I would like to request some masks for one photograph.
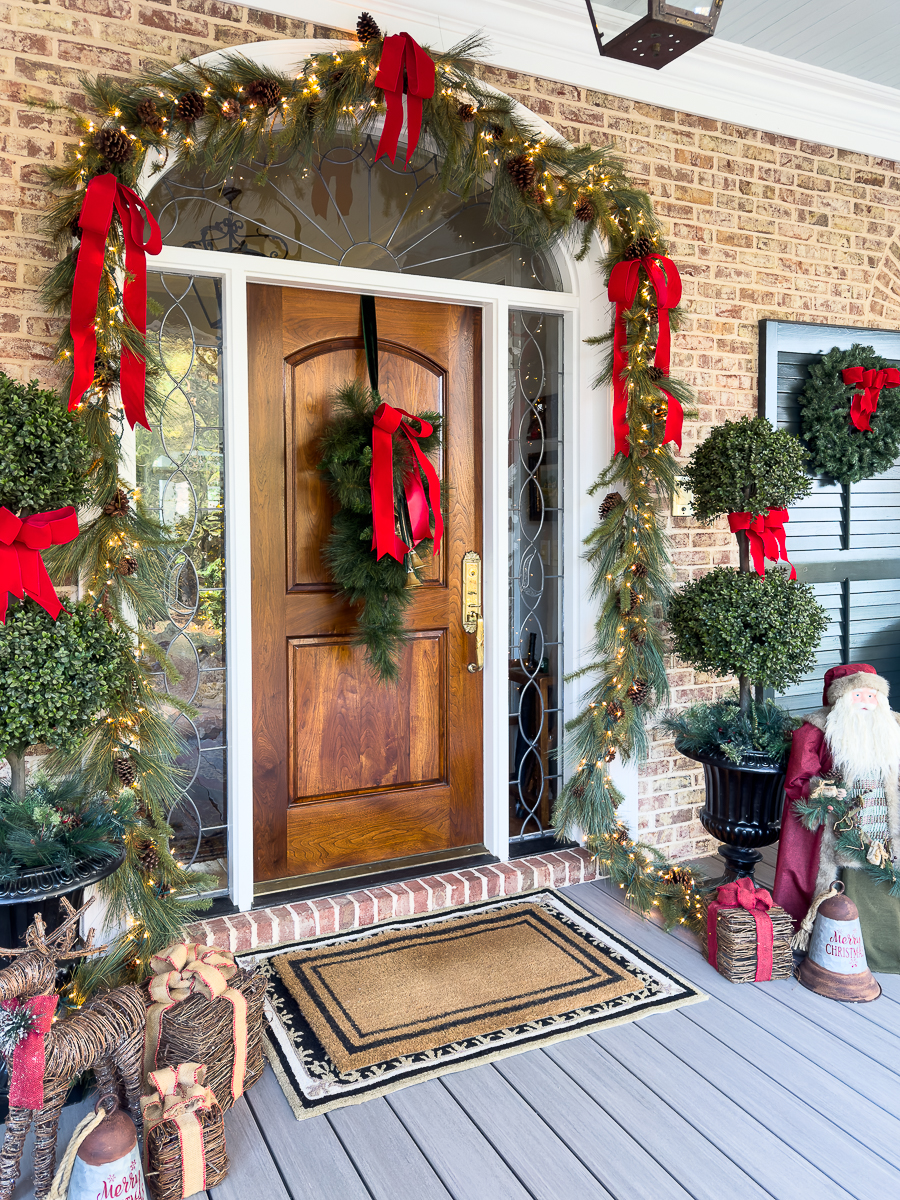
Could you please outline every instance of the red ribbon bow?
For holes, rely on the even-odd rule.
[[[438,555],[443,529],[440,500],[440,484],[434,467],[418,448],[417,439],[429,436],[434,431],[431,424],[415,415],[382,403],[374,414],[370,481],[373,516],[373,547],[377,552],[377,560],[388,553],[399,561],[421,540],[431,537],[430,512],[434,514],[434,555]],[[419,471],[413,468],[404,481],[404,489],[412,528],[413,546],[407,547],[395,533],[393,463],[393,436],[399,429],[406,435],[419,468],[424,476],[428,492],[427,501]],[[417,421],[421,427],[418,434],[403,417]]]
[[[376,161],[384,154],[395,162],[403,121],[403,92],[407,92],[407,166],[417,147],[421,130],[424,99],[433,97],[436,84],[435,63],[407,32],[387,37],[384,41],[382,55],[373,85],[384,90],[387,107],[386,117],[376,154]]]
[[[32,1028],[15,1046],[12,1058],[12,1068],[9,1087],[9,1105],[33,1110],[42,1108],[44,1103],[44,1077],[46,1065],[45,1035],[49,1032],[58,1000],[57,995],[41,995],[25,1001],[16,998],[3,1002],[3,1008],[11,1012],[23,1005],[30,1010],[34,1017]]]
[[[612,269],[608,286],[608,297],[616,306],[613,347],[613,407],[614,453],[629,454],[627,411],[628,400],[625,373],[628,369],[627,338],[624,313],[633,306],[638,291],[640,268],[644,269],[656,293],[658,314],[658,334],[654,365],[668,375],[670,367],[671,341],[669,309],[676,307],[681,300],[682,286],[677,267],[670,258],[658,254],[650,254],[643,258],[619,262]],[[681,405],[666,389],[659,387],[667,399],[667,413],[662,445],[673,440],[681,450],[683,415]]]
[[[62,508],[33,515],[21,520],[5,507],[0,507],[0,623],[5,623],[10,592],[20,599],[27,595],[43,607],[55,620],[63,608],[53,586],[40,552],[52,545],[61,545],[74,540],[79,533],[76,509],[70,505]]]
[[[755,981],[763,981],[772,979],[774,935],[772,920],[768,913],[774,902],[770,893],[763,888],[756,888],[749,878],[742,877],[717,889],[717,899],[709,904],[707,921],[708,961],[717,969],[718,948],[716,926],[718,911],[722,909],[741,907],[753,914],[755,920],[757,941],[757,965]]]
[[[780,559],[791,566],[790,579],[796,579],[796,570],[790,562],[786,552],[786,537],[784,525],[790,518],[786,509],[770,508],[765,516],[759,515],[755,517],[749,512],[729,513],[728,520],[731,531],[735,533],[743,530],[747,532],[753,564],[756,571],[761,577],[765,575],[764,557],[777,563]]]
[[[92,178],[89,182],[79,218],[82,236],[75,273],[71,308],[70,329],[73,341],[74,370],[69,402],[69,411],[77,406],[94,379],[96,354],[96,317],[106,244],[114,206],[119,215],[124,234],[126,279],[123,289],[123,306],[126,319],[142,337],[146,334],[147,300],[146,253],[157,255],[162,247],[161,232],[155,219],[139,196],[109,173]],[[121,353],[120,385],[123,408],[130,425],[140,424],[149,430],[145,408],[146,361],[124,346]],[[149,238],[144,240],[144,219],[149,223]]]
[[[847,385],[855,385],[859,390],[854,392],[851,401],[850,419],[855,428],[861,431],[871,431],[870,418],[876,413],[881,388],[900,388],[900,372],[897,368],[873,369],[865,369],[861,366],[842,369],[842,380]]]

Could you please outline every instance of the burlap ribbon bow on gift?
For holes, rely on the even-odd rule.
[[[144,1055],[144,1076],[148,1076],[156,1065],[164,1013],[175,1004],[197,993],[212,1001],[220,997],[230,1002],[233,1010],[233,1034],[234,1056],[231,1089],[234,1100],[242,1095],[247,1056],[247,1003],[241,992],[228,986],[228,980],[239,970],[231,952],[204,945],[179,943],[151,959],[151,968],[154,974],[149,983],[150,996],[153,1003],[147,1013]]]
[[[218,1105],[211,1089],[205,1086],[206,1066],[193,1063],[186,1063],[179,1066],[149,1073],[148,1081],[158,1094],[141,1096],[141,1112],[144,1125],[145,1144],[144,1159],[145,1172],[149,1170],[148,1155],[151,1129],[173,1120],[177,1126],[182,1158],[182,1197],[189,1197],[206,1189],[206,1167],[202,1123],[199,1114]]]

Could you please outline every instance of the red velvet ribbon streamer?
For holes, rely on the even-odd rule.
[[[842,369],[842,380],[847,385],[855,385],[859,390],[855,391],[851,400],[850,419],[855,428],[861,431],[871,431],[870,418],[876,413],[881,388],[900,388],[900,372],[897,368],[873,369],[865,369],[861,366]]]
[[[790,518],[786,509],[770,508],[765,516],[759,515],[755,517],[750,512],[728,513],[729,526],[733,534],[743,530],[747,532],[754,569],[761,576],[765,575],[764,558],[776,562],[780,560],[791,566],[790,579],[796,579],[796,570],[790,562],[786,552],[786,537],[784,525]]]
[[[42,606],[55,620],[63,608],[50,579],[41,555],[42,550],[74,540],[79,533],[76,509],[70,505],[62,508],[33,515],[21,520],[6,507],[0,507],[0,623],[5,623],[8,606],[8,592],[21,599],[26,595]]]
[[[755,888],[750,878],[742,877],[717,889],[717,899],[709,904],[707,921],[708,961],[717,969],[718,946],[716,925],[718,912],[722,909],[741,907],[753,914],[756,926],[757,950],[757,963],[755,982],[771,980],[773,967],[774,932],[771,918],[768,911],[774,904],[771,894],[763,888]]]
[[[424,99],[433,97],[436,84],[436,64],[409,34],[402,33],[385,38],[382,55],[373,85],[384,90],[387,108],[386,117],[376,154],[376,162],[383,154],[395,162],[403,121],[403,92],[407,92],[407,166],[417,147],[421,130]]]
[[[656,294],[658,315],[658,333],[654,365],[668,375],[670,367],[671,343],[669,309],[676,307],[681,300],[682,286],[679,273],[673,261],[664,255],[652,254],[643,258],[623,261],[616,264],[611,273],[608,288],[609,299],[616,305],[613,346],[613,407],[614,453],[629,454],[627,411],[628,400],[625,373],[628,369],[627,336],[624,313],[632,308],[637,295],[641,266],[645,271]],[[660,389],[667,396],[668,410],[663,442],[676,441],[680,450],[683,412],[678,401],[664,389]]]
[[[42,1108],[44,1103],[44,1077],[46,1066],[45,1036],[50,1030],[58,999],[57,995],[42,995],[23,1001],[35,1018],[31,1031],[17,1043],[13,1051],[9,1093],[10,1106],[34,1110]],[[3,1002],[3,1009],[13,1011],[24,1005],[22,1000],[16,998]]]
[[[146,254],[158,254],[162,247],[161,232],[155,219],[139,196],[109,173],[92,178],[89,182],[79,218],[82,236],[75,273],[71,308],[70,329],[73,341],[74,370],[69,402],[70,411],[78,405],[94,379],[96,354],[96,319],[100,283],[108,235],[114,207],[119,214],[124,234],[126,279],[123,289],[123,306],[126,319],[142,337],[146,334],[147,301]],[[146,361],[124,346],[121,353],[120,388],[124,411],[130,425],[140,424],[149,430],[145,408]],[[144,218],[149,224],[149,237],[144,241]]]
[[[373,516],[373,546],[379,559],[387,553],[399,561],[419,542],[431,536],[430,513],[434,514],[434,556],[438,554],[443,530],[440,499],[440,484],[434,467],[418,448],[417,439],[428,436],[434,431],[431,424],[415,415],[382,403],[374,414],[370,482]],[[412,546],[407,547],[395,532],[393,461],[393,436],[399,429],[406,435],[428,490],[427,501],[419,470],[413,469],[403,482],[413,534]],[[417,433],[403,417],[419,422],[420,429]]]

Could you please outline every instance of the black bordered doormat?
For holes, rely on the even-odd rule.
[[[399,919],[372,928],[294,943],[239,957],[242,966],[255,965],[268,976],[266,1049],[273,1069],[298,1119],[379,1096],[421,1080],[707,998],[700,991],[556,891],[543,891]]]

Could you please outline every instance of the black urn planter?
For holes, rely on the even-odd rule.
[[[718,849],[726,864],[725,879],[730,880],[745,876],[753,879],[755,866],[763,858],[756,848],[773,844],[779,838],[784,797],[785,771],[760,754],[760,763],[745,763],[739,766],[721,756],[687,751],[676,741],[676,748],[679,753],[703,765],[706,789],[706,803],[698,815],[705,830],[723,843]]]
[[[18,948],[36,913],[40,912],[49,932],[65,919],[61,899],[64,895],[74,907],[78,908],[83,901],[83,888],[113,874],[124,862],[125,848],[120,846],[115,856],[86,859],[70,868],[54,867],[40,867],[22,871],[15,881],[0,882],[0,948]]]

